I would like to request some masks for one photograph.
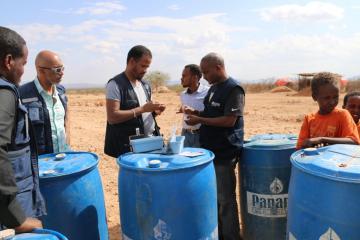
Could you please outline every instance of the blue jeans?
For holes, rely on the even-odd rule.
[[[199,135],[199,133],[193,133],[186,131],[184,130],[186,129],[182,129],[182,131],[181,135],[184,136],[185,136],[184,147],[191,147],[200,148]]]

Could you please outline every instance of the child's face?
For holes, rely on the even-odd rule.
[[[356,124],[357,123],[359,122],[360,114],[360,96],[353,96],[349,98],[348,98],[346,106],[343,107],[348,110],[352,116]]]
[[[339,89],[335,86],[331,84],[328,84],[321,86],[317,95],[318,96],[313,95],[313,99],[318,102],[319,109],[319,113],[323,115],[328,114],[333,111],[333,109],[337,106],[339,98]]]

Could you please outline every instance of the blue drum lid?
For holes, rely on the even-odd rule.
[[[273,150],[282,149],[295,148],[297,140],[297,136],[292,134],[260,134],[252,137],[250,139],[248,143],[244,144],[244,148],[259,149],[268,149]]]
[[[329,178],[337,181],[348,182],[360,182],[360,146],[356,145],[344,145],[338,144],[316,149],[314,148],[303,149],[296,152],[292,154],[291,159],[293,166],[306,172],[314,175]]]
[[[197,148],[183,148],[182,154],[188,153],[189,156],[184,156],[176,154],[170,155],[159,154],[151,153],[127,153],[120,156],[117,160],[118,165],[121,167],[131,169],[139,169],[147,171],[168,171],[180,169],[189,168],[201,165],[209,162],[214,159],[214,155],[212,152],[205,149]]]
[[[272,133],[268,134],[258,134],[253,136],[248,140],[249,142],[259,140],[278,140],[282,139],[297,140],[297,135],[293,134],[275,134]]]
[[[81,172],[89,169],[97,165],[98,161],[98,157],[96,154],[87,152],[66,152],[64,153],[59,153],[40,155],[39,158],[39,174],[40,178],[50,178],[69,175]]]

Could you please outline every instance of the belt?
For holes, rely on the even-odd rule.
[[[183,128],[183,131],[187,133],[196,134],[198,134],[200,131],[200,129],[187,129]]]

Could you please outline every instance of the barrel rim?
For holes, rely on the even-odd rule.
[[[39,173],[39,179],[41,180],[57,178],[64,178],[72,176],[81,174],[92,170],[97,167],[98,163],[99,163],[99,159],[98,155],[92,152],[87,152],[83,151],[77,152],[79,151],[73,152],[75,151],[70,151],[66,152],[62,152],[62,153],[69,154],[82,154],[84,153],[89,154],[94,156],[94,163],[90,165],[86,168],[82,169],[79,171],[74,172],[70,173],[61,173],[54,175],[43,175],[41,177]],[[44,154],[39,156],[50,156],[58,154],[59,153],[52,153],[48,154]],[[39,166],[39,170],[40,168],[40,164],[38,164]]]
[[[49,234],[53,235],[59,239],[60,240],[68,240],[68,238],[62,234],[54,230],[47,229],[43,229],[35,228],[32,232],[32,233],[45,234]]]
[[[140,168],[135,166],[131,166],[121,163],[120,161],[123,156],[127,156],[133,154],[144,155],[148,155],[150,154],[138,153],[131,153],[131,152],[123,154],[116,159],[117,165],[121,168],[147,172],[156,172],[175,171],[180,170],[187,169],[203,165],[207,163],[210,163],[214,161],[215,155],[212,151],[205,149],[209,154],[209,158],[203,159],[196,162],[194,162],[188,165],[182,165],[175,168]],[[153,156],[162,156],[162,154],[153,154]],[[184,158],[186,158],[185,155]]]
[[[285,144],[281,145],[274,145],[270,146],[262,145],[258,145],[250,144],[251,142],[250,143],[244,144],[243,148],[245,149],[258,150],[267,150],[278,151],[290,149],[294,149],[296,148],[296,144],[294,143]]]
[[[248,140],[250,142],[263,139],[264,140],[278,140],[283,139],[296,140],[298,139],[298,135],[289,133],[288,134],[284,133],[266,133],[264,134],[256,134],[250,137]]]

